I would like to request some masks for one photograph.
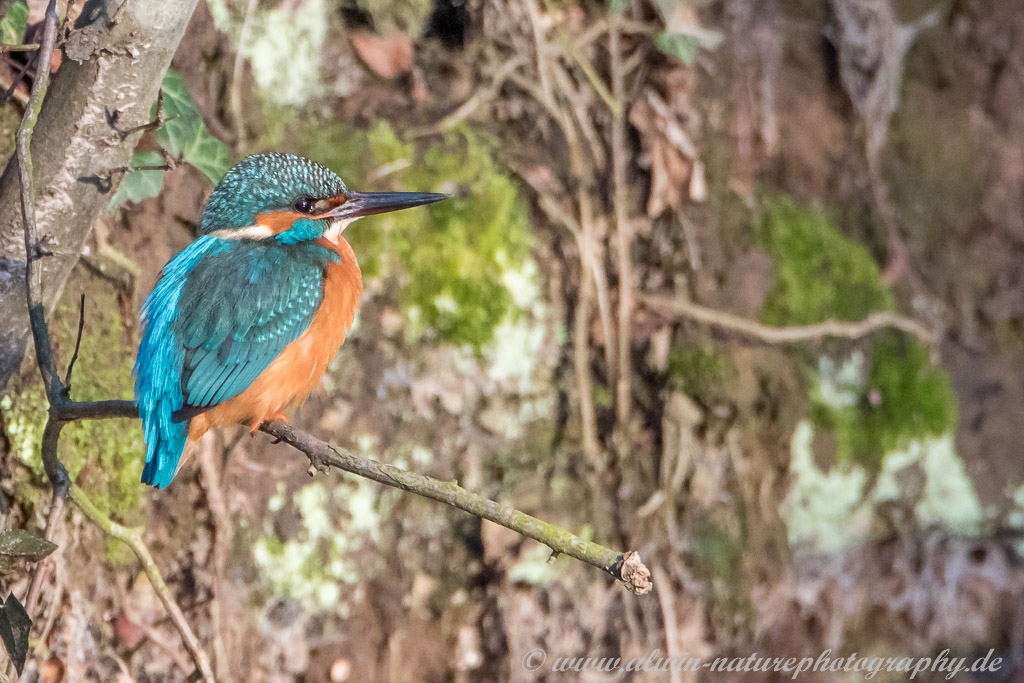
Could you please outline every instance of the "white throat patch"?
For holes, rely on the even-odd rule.
[[[349,225],[361,217],[350,217],[333,221],[324,233],[323,237],[333,244],[337,245],[342,234]]]
[[[255,224],[239,229],[225,229],[214,231],[209,235],[222,239],[230,240],[251,239],[258,240],[273,236],[274,232],[270,227],[259,224]]]

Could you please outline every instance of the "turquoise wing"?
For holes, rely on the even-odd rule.
[[[143,422],[147,449],[142,481],[161,488],[172,480],[187,440],[190,417],[243,392],[284,349],[307,329],[323,298],[324,267],[337,257],[329,250],[312,244],[286,246],[249,241],[227,241],[204,235],[176,256],[168,265],[142,309],[143,335],[135,365],[135,402]]]
[[[183,405],[196,409],[212,407],[242,393],[273,361],[285,348],[308,328],[323,298],[324,269],[330,253],[318,247],[285,247],[250,241],[236,241],[204,257],[189,274],[178,303],[174,332],[183,352],[181,379]]]

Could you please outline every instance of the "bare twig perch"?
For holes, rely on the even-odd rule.
[[[283,422],[276,421],[262,425],[261,430],[285,442],[306,454],[310,461],[310,473],[326,472],[329,467],[334,467],[386,485],[402,489],[452,506],[493,522],[550,547],[557,554],[564,554],[603,570],[622,582],[628,590],[636,594],[644,594],[650,590],[649,573],[635,552],[623,554],[598,544],[584,540],[562,528],[528,515],[506,504],[501,504],[473,493],[461,487],[455,482],[445,482],[369,459],[359,457],[344,449],[338,448]]]
[[[804,326],[782,327],[770,326],[716,309],[705,307],[680,297],[654,296],[641,296],[641,302],[649,309],[663,316],[676,317],[682,316],[699,322],[748,336],[770,344],[780,344],[804,342],[829,337],[853,339],[860,338],[882,328],[892,327],[917,337],[923,344],[932,345],[937,341],[936,334],[917,321],[894,313],[882,311],[872,313],[860,321],[851,322],[834,320]]]
[[[356,455],[282,422],[276,421],[262,425],[261,430],[277,438],[305,454],[309,458],[311,474],[327,471],[331,467],[447,504],[493,522],[550,547],[555,553],[567,555],[604,571],[623,583],[633,594],[645,594],[651,589],[650,574],[636,552],[621,553],[596,543],[584,540],[564,529],[526,514],[509,505],[496,502],[473,493],[452,482],[445,482]],[[51,415],[62,422],[86,419],[137,418],[137,411],[131,401],[77,402],[66,400],[55,406],[51,406]]]

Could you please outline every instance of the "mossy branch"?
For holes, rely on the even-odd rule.
[[[303,452],[310,459],[310,474],[325,472],[332,467],[390,486],[456,507],[476,516],[488,520],[548,546],[557,554],[564,554],[604,571],[623,583],[628,590],[635,594],[643,594],[651,590],[650,575],[636,552],[620,553],[601,545],[581,538],[562,528],[526,514],[506,504],[501,504],[473,493],[459,486],[457,482],[446,482],[355,455],[347,450],[332,445],[280,421],[262,424],[261,430]]]
[[[127,544],[139,561],[151,585],[180,634],[185,645],[205,681],[213,682],[215,680],[209,657],[202,647],[173,596],[143,539],[143,527],[125,527],[104,514],[78,486],[71,484],[69,493],[72,500],[85,514],[94,523],[107,535]]]
[[[31,142],[49,83],[49,68],[55,44],[57,29],[66,10],[66,4],[59,0],[50,0],[45,11],[40,49],[36,57],[37,68],[29,100],[16,134],[16,152],[19,166],[20,198],[24,224],[26,300],[32,328],[41,327],[42,334],[35,338],[37,362],[48,398],[62,395],[62,386],[56,368],[45,322],[42,298],[42,278],[38,268],[33,268],[33,261],[42,255],[37,233],[35,214],[35,194]],[[56,454],[56,447],[62,425],[50,418],[45,427],[41,451],[45,471],[53,486],[53,503],[47,526],[47,539],[51,539],[54,526],[59,520],[67,490],[68,477]],[[25,602],[31,614],[33,610],[43,580],[46,563],[39,563],[33,576]]]
[[[65,469],[58,459],[57,448],[62,427],[68,421],[62,417],[62,411],[73,404],[57,370],[45,316],[40,269],[33,267],[33,262],[46,254],[39,239],[35,215],[35,192],[31,148],[32,138],[49,84],[50,66],[58,28],[66,13],[66,1],[50,0],[46,10],[36,72],[30,97],[16,135],[26,258],[26,297],[37,362],[42,377],[49,406],[49,416],[42,439],[41,456],[45,470],[53,488],[53,500],[46,530],[47,539],[51,538],[69,491],[73,500],[104,532],[127,543],[139,559],[154,589],[170,615],[204,680],[213,683],[214,679],[209,660],[173,598],[142,539],[140,530],[128,529],[115,523],[103,514],[80,489],[72,485]],[[41,587],[44,564],[40,564],[33,577],[25,602],[33,608]],[[67,381],[69,382],[73,361],[68,369]]]
[[[651,589],[650,574],[636,552],[622,553],[579,537],[562,528],[526,514],[506,504],[502,504],[466,490],[454,482],[446,482],[353,454],[283,422],[276,421],[263,424],[261,430],[305,454],[310,462],[310,473],[325,472],[331,467],[447,504],[488,520],[548,546],[557,554],[564,554],[602,570],[621,582],[633,594],[645,594]],[[108,401],[86,402],[67,401],[52,409],[61,421],[75,421],[87,419],[137,418],[137,411],[131,401]]]
[[[26,294],[29,313],[33,329],[42,321],[44,313],[42,299],[42,277],[39,269],[33,267],[33,262],[43,255],[37,232],[35,213],[35,193],[31,147],[32,139],[49,83],[49,67],[55,43],[57,27],[66,10],[66,4],[59,0],[50,0],[46,9],[40,50],[37,59],[37,68],[29,101],[16,134],[16,148],[21,189],[20,194],[24,225],[24,237],[26,253]],[[61,385],[52,354],[48,333],[36,339],[35,348],[38,363],[48,398],[58,395],[61,391]]]

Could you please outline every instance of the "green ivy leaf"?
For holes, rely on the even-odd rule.
[[[27,656],[32,622],[23,605],[14,595],[10,594],[5,601],[0,601],[0,637],[19,676],[22,673]]]
[[[23,44],[29,17],[29,10],[26,3],[20,0],[11,5],[3,17],[0,21],[0,42],[8,45]]]
[[[186,145],[195,134],[197,123],[202,123],[196,104],[188,91],[182,76],[174,70],[168,70],[162,84],[163,117],[165,121],[155,135],[158,143],[174,157],[180,157]],[[157,106],[155,102],[150,117],[155,118],[157,114]]]
[[[217,183],[230,166],[229,153],[225,144],[210,134],[194,100],[190,94],[183,78],[177,71],[169,70],[162,84],[164,124],[154,134],[159,145],[173,156],[193,166],[213,183]],[[157,113],[155,103],[151,115],[155,118]]]
[[[186,145],[183,152],[183,160],[199,170],[212,184],[216,185],[230,167],[229,152],[227,146],[218,139],[209,134],[203,123],[203,134],[195,135]]]
[[[161,191],[165,170],[128,171],[107,205],[107,210],[112,212],[126,201],[136,203],[148,198],[157,196]],[[134,153],[132,160],[132,167],[151,166],[158,166],[166,163],[158,151],[143,151]]]
[[[0,532],[0,556],[15,557],[36,561],[41,560],[56,550],[57,546],[46,539],[24,530],[17,529]]]

